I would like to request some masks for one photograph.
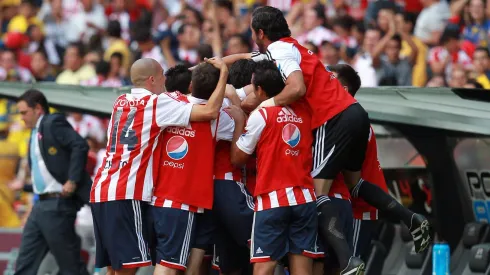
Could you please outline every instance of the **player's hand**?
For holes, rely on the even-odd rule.
[[[235,105],[232,105],[224,109],[234,120],[238,120],[243,121],[241,120],[246,120],[246,115],[244,111],[239,107]]]
[[[220,68],[226,67],[226,65],[223,60],[219,57],[213,57],[211,58],[205,58],[204,61],[211,64],[218,69],[222,69]]]
[[[75,191],[76,187],[76,183],[70,180],[69,180],[63,185],[62,190],[62,196],[68,197],[72,196]]]

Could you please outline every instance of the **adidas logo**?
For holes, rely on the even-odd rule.
[[[260,247],[256,250],[256,254],[262,254],[263,252]]]

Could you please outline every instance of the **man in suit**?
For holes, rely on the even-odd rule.
[[[85,140],[72,128],[63,115],[59,114],[49,114],[47,99],[39,90],[31,89],[22,94],[17,103],[18,110],[27,128],[32,129],[28,156],[34,194],[39,195],[39,201],[34,204],[32,211],[24,227],[21,246],[16,264],[16,275],[35,275],[41,263],[48,250],[53,254],[60,268],[60,274],[81,275],[88,275],[87,269],[80,256],[80,238],[76,235],[74,226],[77,212],[89,199],[91,180],[85,168],[89,148]]]

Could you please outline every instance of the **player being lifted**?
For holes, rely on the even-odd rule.
[[[359,274],[365,265],[359,258],[351,258],[352,252],[345,244],[345,236],[335,232],[342,232],[339,225],[332,223],[340,210],[334,205],[329,203],[328,193],[333,180],[339,173],[343,174],[345,182],[351,191],[355,188],[357,195],[380,210],[398,216],[409,226],[415,245],[416,251],[419,252],[427,248],[430,238],[428,221],[423,217],[408,210],[377,186],[361,179],[360,171],[365,155],[370,129],[368,114],[342,86],[332,73],[327,71],[317,57],[292,38],[286,21],[281,11],[268,5],[257,9],[253,12],[251,25],[252,37],[259,47],[261,53],[231,55],[223,59],[229,65],[239,59],[248,59],[259,60],[266,59],[275,61],[285,82],[285,87],[281,93],[261,103],[262,106],[286,106],[296,101],[307,102],[312,115],[313,145],[313,164],[312,175],[314,179],[315,191],[318,196],[319,228],[320,234],[336,252],[343,274]]]
[[[245,115],[240,108],[231,108],[230,112],[235,121],[235,129],[232,144],[231,155],[232,162],[236,165],[244,165],[252,153],[257,152],[257,178],[254,192],[255,204],[254,224],[252,229],[251,260],[254,265],[254,275],[272,275],[278,260],[287,255],[289,257],[291,274],[312,274],[312,258],[323,256],[323,253],[316,251],[317,229],[317,216],[313,183],[310,173],[312,163],[311,148],[312,138],[310,126],[310,115],[305,105],[295,104],[291,106],[264,107],[252,112],[247,122],[244,134]],[[262,101],[277,95],[284,86],[281,75],[274,63],[270,61],[260,61],[256,66],[252,81],[255,87],[257,98]]]
[[[95,177],[90,196],[96,240],[96,267],[108,267],[108,274],[135,274],[137,267],[150,265],[151,261],[148,247],[147,202],[151,201],[154,182],[153,178],[154,152],[158,144],[158,137],[163,129],[169,126],[186,126],[191,121],[209,121],[217,117],[224,97],[224,89],[217,89],[205,105],[194,105],[172,98],[163,92],[165,79],[162,67],[153,59],[146,58],[138,60],[132,65],[130,73],[134,86],[130,93],[119,96],[114,103],[108,133],[107,152],[102,165]],[[228,72],[220,59],[207,61],[220,67],[225,80]]]

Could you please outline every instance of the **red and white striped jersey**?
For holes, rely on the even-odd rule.
[[[464,69],[468,70],[472,69],[473,64],[472,59],[466,52],[461,49],[454,53],[450,53],[443,46],[440,46],[429,49],[428,60],[429,63],[436,62],[444,62],[449,55],[450,61],[445,69],[445,74],[447,78],[451,76],[451,73],[453,64],[457,64],[462,65]]]
[[[153,185],[153,153],[158,143],[158,137],[163,129],[169,126],[185,126],[189,124],[192,104],[180,101],[165,94],[155,95],[145,89],[133,88],[130,94],[119,95],[114,104],[108,131],[108,140],[105,157],[95,177],[90,194],[90,202],[101,202],[130,199],[134,200],[151,201]]]
[[[257,176],[254,194],[256,199],[255,210],[260,211],[276,207],[291,206],[316,201],[313,189],[313,180],[310,174],[312,163],[312,149],[311,118],[306,106],[302,104],[295,104],[289,107],[268,107],[252,112],[247,122],[246,131],[238,140],[236,144],[240,150],[250,155],[256,150],[257,156]]]
[[[315,201],[316,199],[315,193],[313,188],[291,187],[287,187],[289,188],[282,189],[265,194],[257,196],[255,200],[255,211],[260,211],[280,207],[291,206],[303,204]]]
[[[375,134],[371,126],[365,158],[361,170],[361,177],[367,181],[371,183],[376,185],[388,193],[388,190],[384,175],[379,162],[377,154],[377,147]],[[355,219],[368,220],[378,220],[378,210],[374,207],[365,202],[363,199],[356,197],[358,198],[352,198],[352,205],[354,217]]]
[[[218,128],[219,123],[219,118],[208,122],[191,122],[187,127],[170,127],[165,130],[159,138],[160,142],[156,150],[155,155],[157,159],[154,164],[158,174],[157,180],[152,198],[151,205],[158,207],[173,208],[184,210],[192,212],[203,213],[205,208],[211,209],[213,201],[213,168],[214,150],[215,142],[219,134]],[[207,100],[198,99],[192,96],[187,96],[177,92],[172,92],[171,95],[177,97],[183,101],[190,102],[194,104],[205,104]]]

